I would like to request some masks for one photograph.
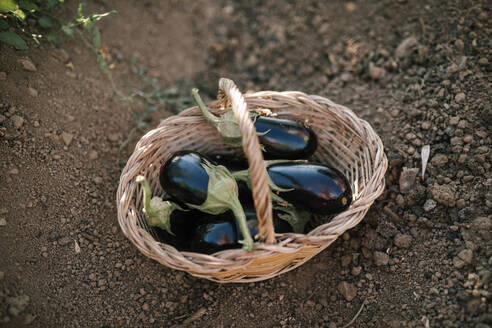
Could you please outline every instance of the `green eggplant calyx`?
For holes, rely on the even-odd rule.
[[[232,174],[235,179],[241,181],[245,182],[250,190],[252,190],[250,174],[248,169],[244,170],[235,172]],[[267,182],[269,186],[272,191],[285,192],[291,191],[295,189],[293,188],[282,188],[278,186],[273,182],[268,174],[267,175]],[[291,161],[281,160],[284,162],[289,162]]]
[[[171,226],[170,219],[171,215],[174,210],[183,210],[179,205],[169,201],[163,201],[160,197],[156,196],[151,199],[151,191],[150,186],[147,180],[142,176],[137,176],[136,181],[142,185],[143,191],[143,200],[144,206],[143,211],[145,215],[146,219],[148,225],[160,228],[164,230],[173,235],[175,234],[171,230]]]
[[[221,165],[216,166],[205,160],[205,162],[202,166],[209,176],[209,181],[207,191],[207,199],[201,205],[185,204],[188,206],[213,215],[217,215],[223,213],[228,210],[232,210],[237,220],[244,239],[241,243],[243,244],[243,248],[249,251],[253,248],[253,241],[249,229],[247,228],[246,217],[238,198],[238,187],[236,182],[232,175],[226,167]]]
[[[210,111],[204,103],[198,93],[198,89],[192,89],[192,95],[194,99],[207,121],[213,126],[214,126],[224,139],[230,146],[239,147],[242,145],[242,138],[238,122],[237,121],[232,110],[226,111],[222,116],[218,117],[211,113]]]
[[[306,225],[311,219],[311,215],[308,211],[300,210],[296,209],[293,205],[287,202],[279,196],[273,193],[271,193],[274,203],[273,209],[284,212],[285,213],[279,213],[278,216],[280,218],[287,221],[291,226],[295,233],[303,233]]]

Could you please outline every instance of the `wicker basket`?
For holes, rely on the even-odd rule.
[[[268,279],[298,267],[328,246],[347,230],[352,228],[360,222],[373,202],[382,192],[385,186],[384,177],[388,165],[381,140],[366,121],[358,118],[352,111],[325,98],[297,92],[259,92],[243,96],[232,81],[224,78],[219,80],[219,95],[223,96],[221,101],[212,102],[208,106],[216,113],[232,108],[239,123],[243,141],[243,150],[226,146],[216,130],[206,122],[198,107],[189,108],[179,114],[163,120],[159,126],[142,137],[122,172],[117,193],[118,220],[123,232],[144,255],[174,269],[186,271],[195,276],[219,282],[250,282]],[[150,181],[153,194],[162,193],[158,177],[160,165],[176,151],[185,149],[198,151],[204,154],[218,153],[225,154],[244,154],[248,159],[252,180],[254,201],[258,216],[260,240],[256,242],[253,250],[249,252],[239,249],[226,250],[210,255],[179,251],[173,247],[155,240],[142,212],[142,190],[135,180],[137,175],[143,175]],[[336,167],[348,177],[355,197],[350,207],[326,223],[305,234],[286,233],[277,235],[273,229],[270,193],[268,188],[262,155],[254,127],[247,113],[247,109],[268,108],[280,117],[289,117],[303,118],[318,136],[318,149],[310,160]]]

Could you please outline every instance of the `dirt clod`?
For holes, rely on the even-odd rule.
[[[337,288],[341,295],[349,302],[355,298],[357,294],[357,288],[351,283],[344,281],[343,281],[339,283]]]

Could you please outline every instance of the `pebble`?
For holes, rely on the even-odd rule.
[[[418,172],[418,168],[410,168],[404,167],[400,175],[399,183],[400,191],[400,192],[405,194],[409,192],[412,188],[415,183],[416,177]]]
[[[345,281],[341,281],[343,282],[340,282],[337,288],[341,295],[349,302],[354,299],[357,294],[357,290],[355,286],[351,283]]]
[[[11,175],[15,175],[19,174],[19,169],[15,168],[12,169],[7,172]]]
[[[4,71],[0,72],[0,81],[5,81],[7,79],[7,75],[6,72],[2,72]]]
[[[29,95],[33,97],[37,97],[38,95],[38,91],[35,89],[31,87],[29,87],[28,90]]]
[[[418,40],[414,37],[413,36],[405,39],[399,44],[395,51],[395,54],[397,58],[401,58],[406,57],[411,54],[411,53],[419,44]]]
[[[94,180],[95,184],[101,184],[103,182],[103,178],[101,177],[95,177]]]
[[[98,154],[97,151],[93,150],[89,152],[88,156],[90,160],[94,160],[98,158]]]
[[[340,75],[340,79],[344,82],[348,82],[352,80],[352,74],[347,72],[345,72]]]
[[[21,128],[24,122],[24,119],[21,117],[17,115],[13,115],[11,118],[12,121],[15,127],[19,129],[20,128]]]
[[[395,245],[399,248],[408,248],[411,246],[412,242],[412,238],[410,235],[404,234],[397,234],[394,239],[394,241]]]
[[[460,252],[457,256],[453,258],[453,265],[457,268],[459,269],[464,267],[467,265],[472,263],[473,255],[473,251],[469,249],[465,249]]]
[[[61,135],[61,137],[64,142],[66,146],[69,146],[71,143],[73,139],[73,135],[69,133],[63,132]]]
[[[5,275],[6,274],[2,271],[0,271],[0,281],[4,279]]]
[[[357,276],[361,274],[362,268],[361,266],[356,266],[358,267],[353,267],[351,270],[351,274],[355,276]]]
[[[437,205],[437,202],[435,200],[431,199],[427,199],[424,205],[423,204],[423,208],[425,212],[429,212],[433,210]]]
[[[115,142],[119,140],[119,134],[117,133],[113,133],[109,135],[108,138],[110,141]]]
[[[465,102],[464,101],[466,97],[467,96],[463,93],[462,92],[458,93],[455,97],[455,101],[459,103]]]
[[[0,123],[4,122],[7,118],[7,117],[1,114],[0,115]]]
[[[58,244],[62,246],[68,245],[71,241],[72,240],[68,237],[63,237],[58,240]]]
[[[24,311],[28,304],[29,304],[30,300],[29,296],[25,295],[15,297],[11,297],[6,300],[9,305],[8,311],[10,315],[15,316],[17,316]]]
[[[470,227],[471,229],[477,233],[480,237],[486,241],[488,241],[492,239],[492,220],[491,218],[483,217],[478,217],[471,222]]]
[[[0,218],[0,226],[2,227],[7,225],[7,222],[5,218]]]
[[[449,185],[439,185],[435,183],[436,184],[432,185],[430,189],[430,193],[434,200],[443,205],[449,207],[454,207],[456,202],[455,199],[455,189],[453,186]]]
[[[374,262],[376,266],[384,266],[388,264],[389,260],[389,255],[383,252],[377,251],[376,250],[373,254]]]
[[[479,65],[483,66],[487,66],[489,63],[489,61],[487,57],[483,57],[478,60]]]
[[[23,322],[24,325],[29,325],[34,322],[35,318],[35,316],[29,313],[25,315]]]
[[[464,49],[464,43],[461,39],[457,39],[455,42],[455,44],[456,48],[460,51],[463,51]]]
[[[350,264],[352,260],[352,257],[350,255],[346,255],[341,258],[341,266],[344,267],[348,267]]]
[[[385,75],[385,73],[384,69],[377,66],[371,65],[370,64],[369,70],[369,74],[372,80],[377,80],[381,78]]]
[[[34,65],[30,59],[19,59],[19,62],[22,66],[24,70],[32,72],[36,72],[37,70],[36,66]]]
[[[448,162],[448,158],[447,155],[443,154],[437,154],[431,158],[431,164],[437,168],[440,168]]]

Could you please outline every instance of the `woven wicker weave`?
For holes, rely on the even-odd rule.
[[[168,267],[188,272],[192,275],[219,282],[248,282],[264,280],[294,269],[308,260],[328,246],[347,230],[352,228],[360,222],[373,202],[382,192],[385,186],[384,175],[387,168],[387,161],[381,140],[368,123],[355,115],[352,111],[325,98],[300,92],[259,92],[243,96],[231,80],[221,79],[219,83],[219,94],[227,101],[216,101],[208,105],[215,114],[232,108],[239,123],[243,139],[243,150],[226,146],[217,131],[207,123],[197,107],[190,108],[161,122],[159,126],[142,137],[122,172],[117,193],[118,220],[123,232],[142,253]],[[142,213],[142,190],[135,180],[137,175],[143,175],[149,180],[154,194],[163,193],[158,178],[160,165],[176,151],[185,149],[198,151],[204,154],[245,154],[249,162],[253,186],[253,194],[258,216],[261,240],[256,242],[253,250],[249,252],[239,249],[227,250],[210,255],[188,252],[180,252],[172,246],[156,242]],[[302,118],[318,135],[318,149],[310,160],[335,167],[347,176],[354,192],[354,200],[348,209],[334,217],[330,222],[317,227],[306,234],[285,233],[279,234],[274,233],[271,216],[271,203],[262,156],[255,131],[246,110],[259,108],[269,109],[280,117]]]

